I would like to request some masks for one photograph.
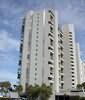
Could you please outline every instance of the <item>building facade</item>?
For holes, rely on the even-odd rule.
[[[85,62],[82,62],[82,83],[85,82]]]
[[[78,44],[76,47],[75,39],[75,35],[74,28],[72,24],[69,24],[65,25],[61,28],[58,23],[58,15],[56,11],[52,10],[43,10],[41,11],[30,11],[26,14],[24,18],[23,18],[21,35],[20,52],[20,56],[18,74],[18,78],[20,83],[23,87],[23,92],[25,92],[26,86],[27,85],[34,85],[36,84],[41,85],[44,83],[51,86],[53,90],[53,94],[55,94],[64,91],[75,89],[77,84],[80,82],[80,74],[78,74],[80,71],[80,54]]]
[[[42,85],[42,83],[44,83],[48,85],[52,86],[53,90],[53,92],[59,92],[59,83],[58,66],[58,38],[58,23],[57,16],[54,16],[58,14],[55,11],[51,10],[44,10],[42,11],[28,12],[26,16],[23,18],[22,33],[21,37],[20,52],[20,59],[19,64],[20,66],[18,72],[18,77],[20,81],[20,83],[23,87],[23,91],[24,93],[27,84],[30,85],[36,85],[34,84]]]
[[[79,43],[77,43],[76,46],[76,56],[77,68],[77,76],[78,84],[81,84],[83,81],[83,69],[82,62],[80,56],[80,50]]]
[[[72,24],[67,24],[69,25],[65,25],[62,27],[63,35],[63,40],[64,54],[64,74],[65,72],[64,77],[64,90],[68,91],[67,90],[75,89],[77,84],[77,73],[76,58],[76,52],[75,37],[74,28]]]

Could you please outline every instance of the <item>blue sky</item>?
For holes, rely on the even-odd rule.
[[[19,41],[20,37],[22,16],[24,16],[25,13],[30,10],[34,10],[48,8],[55,8],[58,12],[59,23],[61,24],[70,23],[74,24],[75,29],[76,41],[79,42],[81,51],[81,59],[84,60],[85,60],[85,26],[85,0],[0,0],[0,81],[4,81],[7,80],[13,82],[11,83],[16,83],[17,81],[17,71],[18,67],[19,51]]]

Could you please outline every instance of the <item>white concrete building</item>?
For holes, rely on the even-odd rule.
[[[77,74],[76,59],[76,52],[75,48],[76,50],[75,41],[75,37],[74,28],[72,24],[70,24],[66,25],[68,24],[64,25],[62,28],[63,34],[63,40],[64,54],[64,90],[67,90],[65,91],[70,90],[76,88],[77,82]]]
[[[82,70],[83,82],[81,83],[85,82],[85,62],[82,62]]]
[[[42,83],[44,83],[48,85],[51,85],[53,89],[53,93],[56,94],[63,91],[68,90],[70,90],[76,88],[77,83],[79,82],[80,82],[80,74],[78,74],[80,71],[79,67],[80,65],[80,55],[79,48],[78,44],[76,47],[75,39],[75,35],[74,28],[72,24],[64,25],[61,30],[61,28],[58,24],[58,17],[57,12],[56,12],[53,10],[44,10],[40,11],[29,11],[23,19],[22,30],[21,38],[20,51],[20,56],[18,74],[19,81],[20,83],[23,87],[23,91],[24,93],[27,84],[30,85],[36,85],[34,84],[42,85]],[[78,80],[78,82],[76,81]],[[77,77],[78,75],[78,78]]]
[[[82,62],[80,56],[80,50],[79,43],[77,43],[76,46],[76,57],[77,69],[77,78],[78,84],[81,84],[83,81],[83,71]]]
[[[25,91],[26,84],[31,85],[36,85],[34,84],[42,85],[42,83],[44,83],[53,87],[53,92],[59,92],[59,77],[58,70],[59,72],[58,63],[58,22],[57,13],[55,11],[51,10],[46,10],[42,11],[37,11],[31,12],[31,11],[27,13],[27,14],[23,19],[22,32],[21,41],[20,52],[21,52],[19,64],[20,66],[18,73],[18,78],[20,79],[20,83],[23,87],[24,91]]]
[[[58,71],[59,77],[59,91],[61,92],[63,90],[64,84],[64,53],[63,40],[63,33],[59,25],[58,27],[58,61],[59,73]]]

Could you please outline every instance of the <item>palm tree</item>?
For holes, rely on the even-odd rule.
[[[48,100],[52,94],[52,88],[50,86],[46,86],[46,84],[42,84],[40,92],[40,100]]]
[[[44,85],[46,84],[42,84],[42,86],[37,85],[33,86],[31,85],[26,88],[26,92],[29,99],[30,100],[48,100],[52,94],[52,88],[49,86]]]
[[[30,100],[34,99],[33,98],[34,89],[32,85],[28,86],[26,88],[26,93],[29,99]]]

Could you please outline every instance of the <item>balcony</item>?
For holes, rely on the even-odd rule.
[[[50,74],[50,76],[49,77],[53,79],[54,79],[54,76]]]
[[[54,83],[54,81],[53,80],[49,80],[49,83]]]
[[[54,37],[54,34],[50,33],[49,32],[48,36],[53,37]]]
[[[50,68],[54,68],[54,66],[53,65],[49,65]]]
[[[49,44],[49,49],[50,47],[53,51],[54,49],[54,47],[50,45]]]
[[[52,21],[48,21],[49,24],[53,25],[53,22]]]
[[[50,61],[53,65],[54,64],[54,60],[49,59],[49,63]]]

